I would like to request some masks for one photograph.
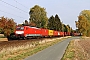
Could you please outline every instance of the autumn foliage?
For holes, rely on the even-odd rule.
[[[6,17],[2,16],[4,17],[0,17],[0,33],[4,34],[6,37],[10,35],[10,34],[14,32],[16,24],[12,18],[10,19]]]
[[[82,33],[84,37],[85,36],[90,36],[90,10],[84,10],[82,11],[81,11],[80,15],[78,17],[78,21],[75,21],[76,25],[76,26],[78,29],[78,31]]]

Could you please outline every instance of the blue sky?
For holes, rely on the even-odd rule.
[[[68,24],[74,29],[76,29],[75,25],[75,21],[79,20],[78,19],[77,17],[78,17],[80,12],[83,10],[90,10],[90,0],[0,0],[0,17],[3,16],[10,18],[13,18],[16,23],[21,23],[25,20],[29,20],[29,12],[30,8],[31,8],[36,5],[38,5],[42,7],[46,8],[47,16],[48,18],[53,15],[56,16],[54,15],[58,14],[61,20],[61,22],[62,20],[64,24]]]

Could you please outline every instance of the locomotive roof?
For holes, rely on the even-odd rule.
[[[40,28],[29,26],[25,26],[31,28],[40,29]]]

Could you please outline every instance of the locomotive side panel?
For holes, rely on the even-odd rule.
[[[43,37],[47,37],[49,33],[49,30],[47,29],[41,29],[41,34]]]
[[[25,37],[32,37],[37,36],[41,36],[41,29],[34,27],[26,27],[25,33]]]

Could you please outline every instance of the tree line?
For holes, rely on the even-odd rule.
[[[35,6],[31,8],[29,14],[30,16],[29,21],[32,26],[31,22],[32,23],[36,23],[34,25],[37,27],[41,28],[45,28],[53,30],[60,31],[71,32],[72,28],[68,25],[63,24],[58,15],[56,14],[54,18],[53,14],[49,19],[47,16],[47,11],[46,13],[45,8],[43,8],[37,5],[35,5]]]
[[[25,20],[22,24],[18,24],[18,26],[31,26],[39,28],[43,28],[53,30],[67,32],[72,32],[73,31],[71,27],[68,25],[63,24],[63,23],[60,19],[58,15],[56,14],[54,18],[53,14],[49,19],[47,16],[47,14],[46,9],[41,7],[37,5],[36,5],[30,9],[29,13],[30,17],[28,22],[28,20]],[[0,17],[0,33],[2,33],[7,37],[8,36],[15,31],[15,27],[17,26],[16,22],[14,22],[14,19],[5,17],[3,16],[4,17]]]

